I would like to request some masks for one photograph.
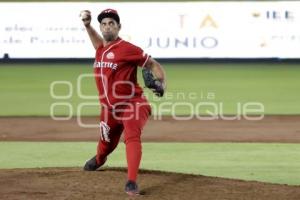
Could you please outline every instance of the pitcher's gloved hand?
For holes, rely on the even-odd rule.
[[[150,69],[144,68],[142,71],[143,78],[144,80],[145,86],[153,91],[155,95],[159,96],[157,97],[162,97],[164,94],[164,86],[161,80],[155,79]]]

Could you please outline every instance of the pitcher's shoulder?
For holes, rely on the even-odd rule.
[[[128,48],[138,49],[142,49],[140,47],[128,41],[124,40],[122,41],[122,45]]]

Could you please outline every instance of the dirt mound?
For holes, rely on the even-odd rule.
[[[45,168],[41,169],[20,169],[0,170],[0,195],[2,199],[10,200],[15,199],[45,200],[49,199],[54,200],[67,199],[74,200],[78,199],[90,200],[94,199],[101,200],[140,199],[148,199],[159,200],[163,199],[174,200],[193,200],[238,199],[248,200],[259,199],[265,200],[300,199],[300,187],[283,185],[262,183],[253,181],[244,181],[211,177],[152,171],[142,170],[139,177],[139,186],[143,194],[137,197],[128,197],[124,190],[124,184],[126,180],[126,173],[125,169],[115,168],[108,168],[94,172],[85,172],[78,168]]]

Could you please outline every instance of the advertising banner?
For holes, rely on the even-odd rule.
[[[99,32],[99,24],[97,20],[97,15],[106,8],[112,8],[118,10],[121,20],[122,27],[120,33],[120,37],[139,46],[155,58],[300,58],[300,2],[295,1],[253,2],[246,2],[178,2],[166,3],[158,2],[154,3],[148,2],[125,3],[121,2],[107,3],[53,3],[0,3],[0,58],[5,55],[11,58],[93,58],[95,52],[79,16],[80,11],[86,9],[92,12],[92,25]]]

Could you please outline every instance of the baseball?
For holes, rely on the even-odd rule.
[[[90,19],[91,15],[90,17],[90,12],[86,10],[82,11],[81,10],[80,16],[82,20],[86,20]]]

